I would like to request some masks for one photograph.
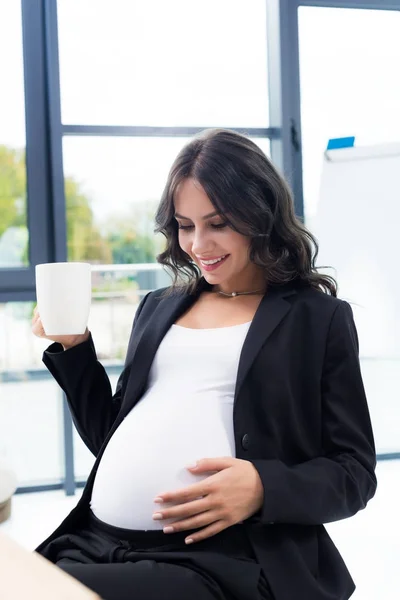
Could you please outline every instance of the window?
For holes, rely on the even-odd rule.
[[[97,2],[94,15],[92,0],[58,0],[58,9],[62,120],[64,124],[184,126],[268,127],[268,107],[266,33],[266,8],[264,0],[252,0],[251,4],[244,0],[205,0],[194,5],[186,0],[116,0],[111,4],[102,0]]]
[[[329,8],[299,7],[300,72],[301,76],[301,104],[303,160],[304,204],[306,218],[310,225],[318,207],[318,196],[323,153],[330,138],[356,136],[357,145],[400,141],[400,121],[398,117],[398,108],[400,104],[400,78],[396,76],[400,59],[400,12],[395,11]]]
[[[26,197],[25,139],[25,133],[22,43],[21,9],[20,3],[13,0],[0,0],[0,55],[2,59],[0,63],[0,79],[2,83],[2,91],[0,95],[0,268],[23,267],[27,265],[29,260]]]
[[[396,75],[400,59],[400,11],[302,7],[299,10],[299,26],[304,185],[304,201],[306,222],[313,231],[319,215],[319,190],[323,157],[329,138],[355,136],[357,146],[400,141],[400,122],[398,118],[398,109],[400,102],[400,80]],[[377,452],[382,453],[399,452],[400,412],[397,405],[398,389],[400,385],[400,347],[397,340],[393,344],[376,322],[367,322],[362,309],[373,300],[364,291],[371,288],[371,271],[368,267],[368,258],[364,257],[363,265],[358,261],[354,263],[354,280],[351,294],[342,284],[339,295],[353,302],[353,310],[359,331],[361,363],[376,440]],[[318,240],[323,254],[324,245],[329,243],[330,248],[337,247],[329,262],[335,268],[335,255],[338,260],[346,251],[346,261],[353,260],[352,248],[368,245],[363,228],[363,209],[344,212],[340,217],[346,224],[346,231],[351,231],[351,239],[342,237],[336,227],[326,227],[330,237]],[[373,307],[383,314],[395,303],[398,297],[396,277],[381,263],[379,269],[385,285],[379,286]],[[370,240],[372,256],[374,243],[384,243],[386,252],[398,255],[397,240],[381,238],[378,232],[376,238]],[[380,202],[378,197],[376,206],[365,206],[365,211],[377,210]],[[380,223],[391,216],[380,215]],[[362,206],[362,198],[353,200]],[[338,272],[339,287],[342,280]]]

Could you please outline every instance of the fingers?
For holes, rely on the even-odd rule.
[[[32,321],[32,325],[37,322],[40,318],[40,316],[37,305],[36,305],[33,312]]]
[[[196,529],[207,526],[213,523],[218,519],[218,515],[213,511],[207,511],[202,513],[185,520],[166,525],[163,529],[165,534],[172,533],[190,530],[191,529]]]
[[[193,484],[181,489],[170,492],[166,492],[158,495],[158,497],[153,501],[158,502],[176,503],[177,504],[189,502],[205,496],[212,491],[212,487],[214,480],[212,476],[198,483]]]
[[[203,472],[212,472],[216,473],[224,469],[234,466],[237,459],[230,457],[216,457],[212,458],[207,458],[198,460],[195,464],[187,466],[188,470],[198,473]]]
[[[177,506],[171,507],[167,509],[161,509],[156,511],[153,515],[153,520],[157,520],[186,518],[203,512],[208,510],[207,502],[204,498],[199,500],[185,503]]]
[[[33,325],[32,330],[33,334],[36,336],[41,338],[46,336],[43,326],[40,320]]]
[[[46,336],[40,317],[40,315],[36,306],[34,310],[34,313],[32,319],[32,331],[35,336],[40,337],[44,337]]]
[[[229,525],[223,521],[220,520],[213,523],[204,529],[198,532],[191,534],[185,539],[185,543],[189,544],[198,542],[213,536],[219,533],[228,527]]]

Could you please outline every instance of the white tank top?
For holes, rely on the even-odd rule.
[[[205,478],[211,474],[193,475],[184,467],[199,459],[209,457],[235,456],[235,447],[233,425],[233,403],[239,360],[244,340],[250,326],[250,322],[239,325],[212,329],[191,329],[176,325],[172,326],[163,339],[155,356],[149,376],[148,387],[140,400],[121,423],[108,443],[100,462],[94,483],[90,508],[99,519],[114,526],[131,529],[162,529],[168,521],[153,521],[152,514],[164,506],[153,502],[155,497],[164,492],[177,490]]]

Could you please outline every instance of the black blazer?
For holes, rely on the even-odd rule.
[[[323,524],[352,516],[365,506],[376,490],[374,441],[358,358],[358,340],[350,306],[345,302],[309,288],[288,285],[269,290],[261,301],[244,342],[238,370],[233,411],[236,457],[251,461],[260,475],[264,488],[264,501],[261,510],[244,523],[254,550],[277,600],[347,600],[355,588],[351,576]],[[38,547],[38,552],[52,560],[49,542],[59,535],[72,531],[87,516],[94,478],[102,453],[115,430],[144,392],[149,371],[158,346],[169,328],[194,302],[207,284],[203,278],[196,293],[161,298],[162,289],[149,293],[142,301],[137,311],[129,343],[125,368],[118,382],[116,394],[112,397],[109,380],[96,356],[92,339],[62,353],[59,344],[52,344],[44,354],[43,360],[67,395],[74,421],[83,440],[97,458],[80,501],[56,531]]]

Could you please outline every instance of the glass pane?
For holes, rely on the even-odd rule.
[[[48,341],[37,338],[31,333],[31,321],[34,302],[9,302],[0,305],[0,458],[16,471],[19,486],[37,485],[62,481],[64,476],[63,434],[62,423],[62,394],[41,360],[43,351],[49,345]]]
[[[23,78],[22,34],[20,2],[13,0],[0,0],[0,55],[3,59],[0,63],[0,80],[2,84],[2,91],[0,95],[0,268],[26,266],[29,260],[26,197],[24,89]]]
[[[267,127],[269,122],[268,112],[266,20],[266,0],[207,0],[194,4],[185,0],[116,0],[112,2],[98,1],[93,14],[93,0],[58,0],[58,12],[62,118],[64,124],[106,124],[113,125]]]
[[[400,102],[400,79],[397,75],[400,58],[400,11],[300,7],[299,12],[299,25],[302,137],[304,177],[304,196],[306,217],[311,218],[316,214],[323,153],[330,138],[355,136],[357,145],[400,141],[400,120],[397,115]],[[340,44],[336,36],[340,30]]]
[[[305,213],[307,223],[313,232],[322,218],[323,208],[319,201],[323,157],[329,138],[355,136],[357,146],[378,144],[388,142],[400,142],[400,121],[397,114],[400,101],[400,79],[397,75],[400,58],[400,11],[300,7],[299,12],[299,25]],[[354,265],[354,280],[351,298],[354,314],[359,331],[361,364],[374,428],[378,452],[400,451],[400,412],[398,400],[398,390],[400,386],[400,352],[394,352],[379,323],[366,321],[363,309],[373,301],[382,315],[390,311],[397,297],[397,282],[384,264],[379,265],[383,284],[373,298],[364,291],[371,288],[371,273],[365,256]],[[351,245],[355,248],[368,246],[363,225],[363,210],[354,210],[354,204],[340,218],[343,224],[342,238],[338,244],[338,229],[327,222],[324,236],[319,238],[322,264],[330,264],[335,268],[335,258],[343,264],[344,230],[351,232]],[[398,254],[396,240],[388,239],[384,242],[386,252]],[[390,224],[391,215],[380,214],[379,229],[385,229],[385,218]],[[327,263],[323,253],[325,245],[335,250]],[[374,254],[374,244],[381,243],[376,236],[370,244],[372,258]],[[379,210],[379,198],[375,207],[365,206],[366,210]],[[361,206],[363,198],[354,198],[354,202]],[[353,259],[349,249],[348,262]],[[340,42],[336,35],[340,30]]]

